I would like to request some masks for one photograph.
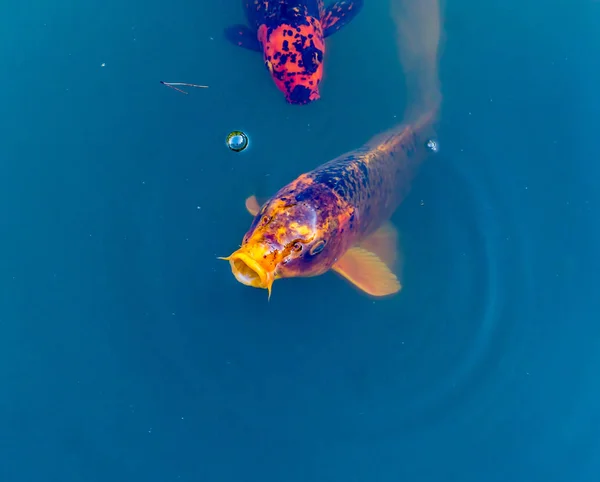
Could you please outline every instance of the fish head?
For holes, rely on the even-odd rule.
[[[244,237],[241,247],[225,259],[229,261],[233,274],[238,281],[245,285],[268,290],[270,295],[273,282],[278,279],[285,278],[317,276],[329,270],[336,260],[337,255],[344,250],[340,242],[343,238],[334,236],[338,231],[338,222],[331,210],[323,209],[322,198],[316,200],[308,199],[300,201],[286,197],[273,199],[265,204],[254,220],[250,228]],[[331,208],[331,202],[326,205]]]
[[[287,103],[301,105],[307,104],[320,98],[319,85],[323,76],[323,62],[325,47],[322,27],[320,21],[312,17],[304,17],[289,24],[281,24],[273,27],[261,26],[258,33],[258,38],[262,45],[265,65],[279,90],[284,93]]]

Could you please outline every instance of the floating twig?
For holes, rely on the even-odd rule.
[[[173,89],[186,95],[189,93],[185,91],[174,86],[184,86],[196,88],[208,88],[208,86],[202,85],[193,84],[189,83],[171,82],[160,81],[160,83],[168,87]]]

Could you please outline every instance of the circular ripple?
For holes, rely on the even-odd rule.
[[[456,155],[452,164],[447,152],[430,157],[422,171],[411,196],[397,214],[396,221],[402,234],[405,262],[403,277],[404,289],[397,310],[399,317],[387,326],[378,360],[373,362],[373,371],[361,377],[362,401],[353,407],[369,416],[346,419],[342,429],[347,435],[380,437],[409,431],[420,432],[450,421],[465,426],[475,423],[486,425],[489,432],[507,416],[499,413],[498,401],[516,376],[526,376],[526,371],[517,374],[523,351],[531,337],[522,321],[529,315],[528,296],[531,290],[531,274],[525,262],[527,246],[512,215],[511,196],[499,192],[488,172],[475,166],[460,165],[460,155]],[[486,416],[493,407],[495,414],[493,419]]]

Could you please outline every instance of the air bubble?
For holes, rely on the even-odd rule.
[[[249,143],[248,136],[244,132],[240,131],[232,131],[227,135],[226,143],[230,150],[236,152],[240,152],[244,150],[248,147]]]
[[[427,141],[426,145],[428,149],[435,153],[437,153],[439,150],[439,145],[437,141],[433,139],[431,139]]]

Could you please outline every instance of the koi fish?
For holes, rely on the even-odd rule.
[[[325,51],[325,39],[351,21],[362,8],[364,0],[340,0],[325,9],[323,0],[243,0],[246,15],[249,26],[238,24],[225,29],[225,37],[238,46],[263,53],[264,63],[279,90],[283,92],[287,101],[292,104],[307,104],[320,98],[319,85],[323,76],[323,62]]]
[[[268,290],[270,298],[273,281],[283,278],[318,276],[332,270],[366,293],[376,297],[390,295],[400,291],[401,285],[396,272],[398,258],[396,229],[388,220],[407,194],[418,167],[431,149],[430,127],[433,116],[432,112],[412,125],[400,126],[376,137],[362,147],[338,157],[299,177],[281,189],[260,207],[254,195],[247,199],[246,208],[255,218],[244,237],[240,248],[226,258],[237,281],[245,285]]]

